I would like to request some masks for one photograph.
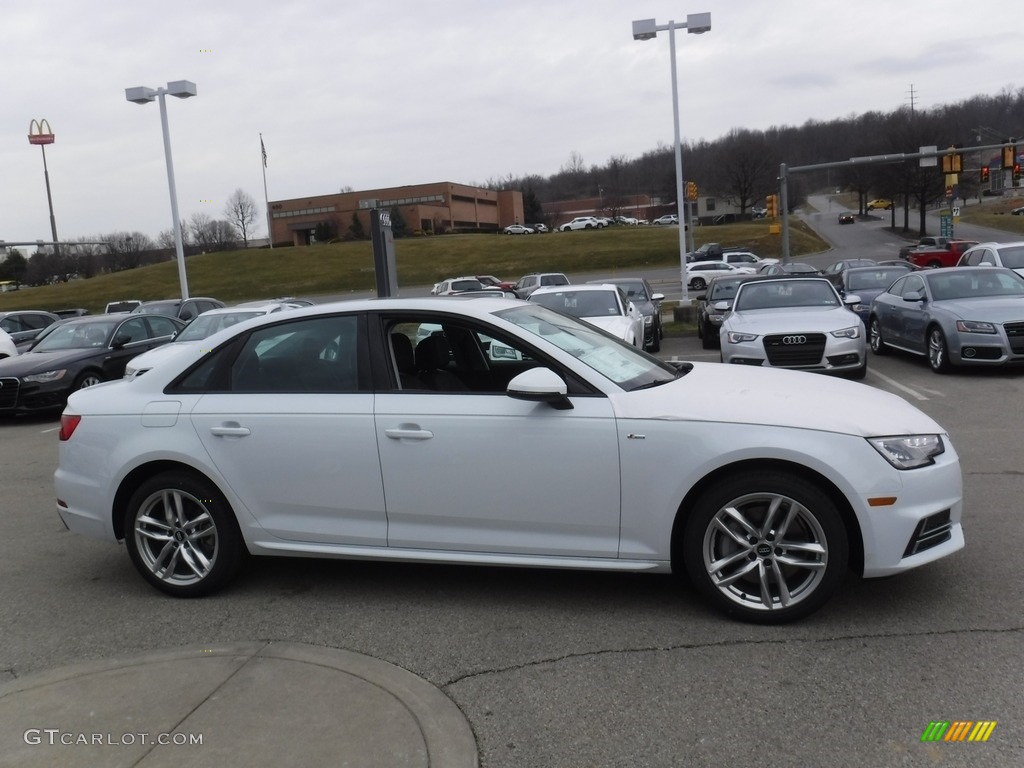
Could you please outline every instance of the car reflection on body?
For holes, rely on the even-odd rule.
[[[0,361],[0,413],[23,413],[61,410],[71,392],[123,376],[126,365],[135,356],[167,342],[184,324],[177,319],[159,315],[135,315],[123,314],[88,316],[52,324],[30,349],[18,356]]]
[[[632,302],[628,300],[621,289],[611,284],[588,284],[560,287],[538,288],[527,300],[586,321],[632,345],[642,348],[644,340],[644,323],[643,316]]]
[[[233,579],[248,554],[651,572],[687,571],[698,593],[730,616],[766,624],[798,619],[820,608],[842,581],[848,564],[867,577],[889,576],[942,558],[963,547],[961,471],[958,456],[942,427],[898,396],[849,382],[824,379],[807,388],[805,374],[704,363],[664,363],[580,321],[533,303],[500,299],[406,299],[349,301],[270,315],[224,330],[145,375],[75,392],[62,416],[55,484],[58,512],[71,531],[125,544],[132,562],[151,586],[183,598],[215,592]],[[488,360],[482,341],[495,339],[521,353],[513,360]],[[441,325],[412,351],[410,336],[422,322]],[[418,365],[408,389],[400,370],[414,353]],[[480,486],[462,479],[487,476],[486,504],[480,504]],[[424,493],[423,477],[444,487],[444,494]],[[772,409],[752,403],[749,392],[755,390]]]
[[[824,373],[838,374],[858,379],[865,377],[867,366],[865,332],[862,322],[844,305],[860,302],[859,296],[851,295],[841,298],[825,279],[789,277],[785,278],[766,278],[740,285],[720,331],[722,362],[754,366],[769,366]]]
[[[875,354],[885,354],[891,347],[926,357],[932,370],[937,373],[946,373],[954,366],[995,366],[1024,363],[1024,278],[1011,269],[999,267],[954,267],[945,269],[916,271],[900,278],[872,301],[869,324],[870,344]]]
[[[126,366],[124,376],[128,378],[144,374],[159,362],[176,354],[181,345],[199,343],[215,333],[247,320],[267,314],[297,308],[301,305],[278,302],[254,303],[247,306],[228,307],[209,310],[197,316],[175,335],[173,341],[143,353],[129,361]]]

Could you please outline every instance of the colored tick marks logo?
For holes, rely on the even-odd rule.
[[[200,199],[199,202],[202,203],[214,203],[213,199],[206,198],[204,199]]]
[[[931,721],[921,736],[921,742],[956,741],[984,742],[988,740],[997,724],[997,721]]]
[[[199,52],[202,53],[212,53],[213,51],[213,49],[200,49]]]

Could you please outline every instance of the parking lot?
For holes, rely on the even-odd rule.
[[[837,599],[806,621],[782,627],[747,626],[718,617],[680,580],[663,576],[274,559],[255,561],[227,591],[203,600],[181,601],[161,596],[139,579],[122,548],[66,533],[54,510],[52,478],[56,454],[56,418],[0,422],[4,484],[0,502],[0,682],[71,663],[131,655],[149,650],[241,641],[282,640],[352,650],[402,666],[437,686],[459,706],[473,727],[483,766],[672,765],[1019,765],[1024,759],[1024,703],[1021,698],[1024,598],[1016,588],[1020,503],[1024,488],[1019,448],[1024,371],[973,371],[937,377],[920,358],[895,355],[871,358],[865,384],[895,393],[927,412],[948,429],[964,467],[966,549],[952,557],[892,579],[865,581],[849,577]],[[994,720],[999,724],[985,744],[921,743],[922,732],[934,720]],[[665,339],[661,358],[718,360],[689,337]]]

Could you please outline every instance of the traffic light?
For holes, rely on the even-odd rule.
[[[980,170],[980,179],[981,183],[989,183],[990,179],[990,168],[987,166],[983,166]]]
[[[774,194],[769,194],[766,199],[766,205],[767,211],[766,216],[769,218],[774,218],[778,216],[778,196]]]
[[[1015,186],[1018,186],[1021,178],[1021,167],[1019,162],[1015,162],[1012,167],[1012,178]]]
[[[687,200],[693,201],[697,201],[698,193],[697,184],[691,181],[687,182],[686,191],[686,196]]]

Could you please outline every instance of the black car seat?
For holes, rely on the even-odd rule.
[[[447,369],[451,356],[450,346],[446,338],[440,334],[429,336],[418,343],[415,349],[415,366],[418,377],[425,388],[437,391],[464,391],[468,389],[461,380]]]
[[[422,389],[423,385],[416,373],[416,368],[414,348],[411,340],[404,333],[394,332],[390,336],[393,355],[399,378],[401,389]]]

